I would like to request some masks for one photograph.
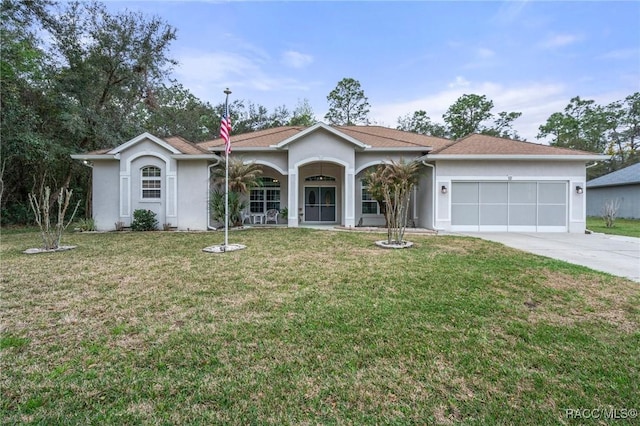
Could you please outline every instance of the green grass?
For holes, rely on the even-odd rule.
[[[0,253],[2,262],[2,337],[0,348],[0,419],[5,424],[338,424],[580,424],[566,417],[565,409],[586,408],[638,409],[640,390],[640,287],[633,282],[477,239],[446,236],[408,236],[417,246],[401,251],[379,249],[372,243],[382,235],[300,229],[258,229],[230,233],[230,242],[247,244],[246,250],[223,254],[207,254],[200,249],[222,241],[221,233],[75,233],[64,236],[63,244],[79,246],[73,251],[25,256],[22,251],[40,243],[34,232],[3,234]],[[628,418],[615,424],[632,424]]]
[[[613,228],[608,228],[606,227],[603,219],[599,217],[587,217],[587,228],[593,232],[634,237],[640,238],[640,220],[636,219],[616,219]]]

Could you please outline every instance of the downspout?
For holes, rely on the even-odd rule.
[[[432,209],[433,207],[431,218],[431,229],[436,230],[435,226],[436,208],[436,186],[435,165],[432,165],[426,162],[426,160],[422,160],[422,165],[432,168]]]

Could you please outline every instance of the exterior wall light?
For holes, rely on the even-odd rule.
[[[583,193],[583,189],[582,186],[578,185],[576,187],[576,192],[577,194],[581,194]]]
[[[444,185],[442,185],[441,188],[441,192],[442,194],[446,194],[448,191],[446,186]]]

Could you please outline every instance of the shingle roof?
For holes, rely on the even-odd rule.
[[[187,155],[194,155],[211,154],[209,151],[179,136],[173,136],[171,137],[163,138],[159,138],[171,146],[176,149],[181,153]],[[102,155],[106,154],[112,150],[112,148],[108,148],[104,149],[96,150],[84,153],[84,155]]]
[[[595,155],[593,153],[565,148],[554,147],[546,145],[520,141],[480,134],[472,134],[461,139],[455,142],[451,142],[446,146],[442,148],[433,150],[430,154],[480,155],[582,155]]]
[[[625,168],[615,171],[603,176],[594,179],[587,182],[587,188],[607,186],[627,185],[640,183],[640,163],[637,163]]]
[[[438,148],[443,147],[451,142],[447,139],[424,135],[378,126],[337,126],[337,130],[350,136],[374,148],[399,148],[426,147]]]
[[[446,139],[412,133],[379,126],[335,126],[336,130],[374,148],[398,148],[441,147],[451,142]],[[295,126],[287,126],[231,136],[232,148],[266,148],[279,143],[305,130],[307,127]],[[215,139],[198,143],[200,147],[208,149],[223,146],[223,139]]]
[[[173,137],[164,138],[164,141],[181,152],[183,154],[197,155],[200,154],[210,154],[210,152],[203,148],[181,137],[177,136],[171,136]]]
[[[267,148],[293,136],[305,129],[305,127],[293,126],[286,126],[282,127],[272,128],[259,131],[230,136],[231,140],[232,148],[244,147]],[[215,139],[198,143],[198,146],[206,150],[210,148],[222,147],[224,143],[223,139]]]

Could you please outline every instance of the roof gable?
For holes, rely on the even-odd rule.
[[[587,182],[587,187],[590,188],[604,186],[614,186],[621,185],[640,184],[640,163],[638,163],[596,178]]]
[[[279,149],[284,148],[288,145],[297,141],[312,133],[323,130],[332,134],[354,145],[359,148],[364,149],[369,148],[370,146],[351,136],[338,130],[336,127],[329,126],[323,123],[319,123],[307,128],[292,136],[272,146]]]
[[[163,140],[147,132],[145,132],[111,150],[106,153],[109,154],[118,154],[135,145],[145,140],[148,140],[164,148],[169,151],[173,154],[181,154],[180,150]]]

